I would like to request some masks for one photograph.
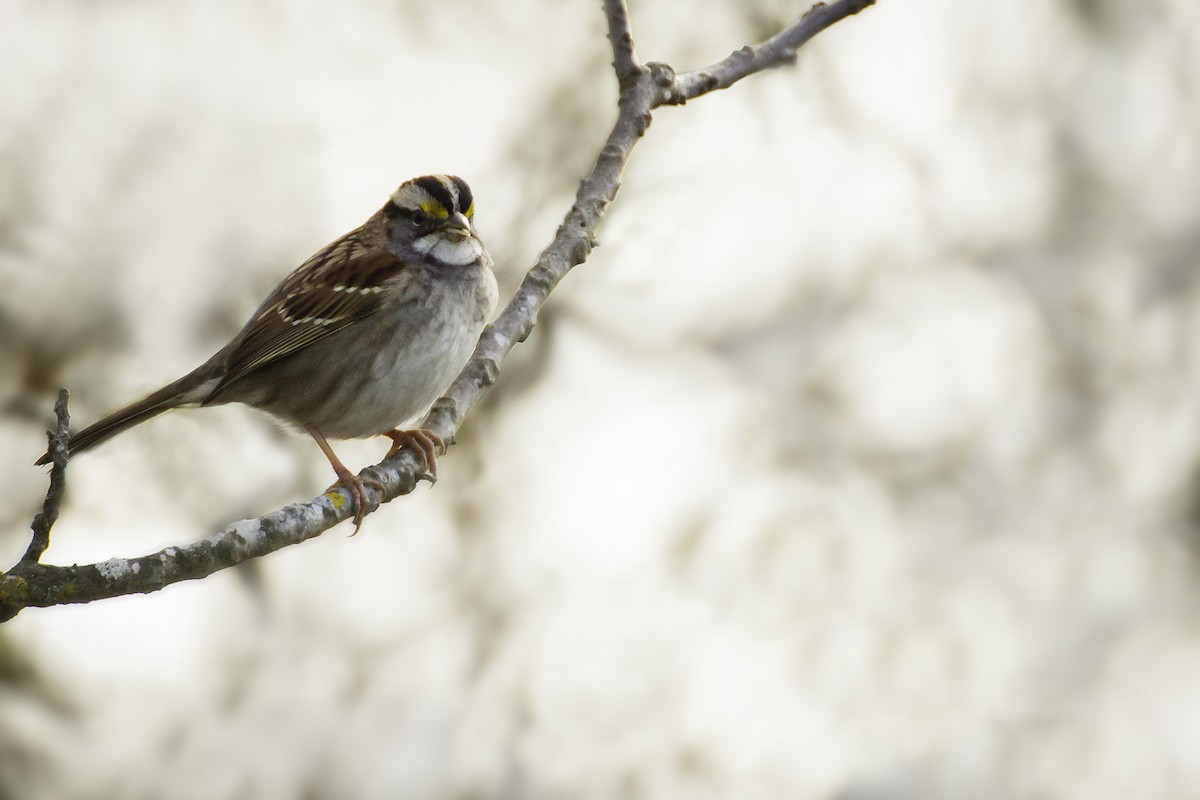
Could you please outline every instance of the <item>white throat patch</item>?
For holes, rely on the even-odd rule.
[[[464,266],[480,259],[483,253],[482,245],[475,237],[469,237],[458,240],[451,240],[435,233],[418,238],[413,243],[414,249],[423,254],[427,255],[440,262],[456,266]]]

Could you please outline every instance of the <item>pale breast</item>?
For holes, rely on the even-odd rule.
[[[301,352],[252,373],[223,392],[227,400],[245,402],[301,426],[314,427],[330,438],[358,438],[377,435],[408,422],[428,409],[465,365],[486,322],[491,316],[497,297],[496,281],[488,266],[457,267],[454,274],[440,276],[420,300],[394,303],[367,318],[310,345]]]

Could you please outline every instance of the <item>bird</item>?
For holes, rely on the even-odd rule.
[[[465,365],[496,304],[498,291],[491,258],[474,228],[474,197],[467,183],[455,175],[427,175],[405,181],[365,223],[320,249],[274,287],[231,341],[193,371],[68,437],[68,450],[72,457],[171,409],[241,403],[259,409],[310,435],[328,460],[338,480],[329,489],[344,488],[352,499],[355,534],[360,530],[368,504],[366,485],[382,488],[381,483],[355,475],[337,457],[327,440],[385,436],[393,440],[388,455],[407,444],[415,447],[428,474],[436,479],[437,456],[446,452],[445,442],[432,431],[400,427],[428,409]],[[48,451],[35,463],[44,464],[52,460]]]

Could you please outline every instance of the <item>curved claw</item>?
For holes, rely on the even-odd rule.
[[[336,489],[344,489],[350,496],[354,513],[353,519],[355,527],[351,536],[357,535],[361,527],[366,513],[369,507],[369,498],[366,492],[366,486],[371,486],[381,491],[385,488],[381,482],[356,475],[347,470],[343,475],[340,471],[338,480],[328,488],[326,492]]]
[[[383,491],[385,487],[379,481],[359,477],[348,470],[337,457],[320,431],[312,427],[306,429],[324,453],[338,478],[326,491],[338,488],[344,489],[350,496],[354,513],[353,517],[355,525],[354,536],[361,529],[362,523],[369,506],[369,499],[364,488],[369,485]]]
[[[392,455],[406,445],[412,446],[417,452],[420,458],[431,483],[437,482],[437,456],[445,454],[447,447],[445,441],[438,435],[427,429],[405,430],[394,429],[383,434],[391,439],[393,443],[385,457]],[[422,474],[418,479],[427,477]]]

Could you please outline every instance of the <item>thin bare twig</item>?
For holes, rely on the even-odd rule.
[[[729,85],[755,72],[790,61],[801,45],[836,22],[873,4],[874,0],[843,0],[817,5],[792,26],[756,47],[743,48],[716,65],[677,76],[668,64],[652,63],[640,67],[634,56],[631,28],[624,0],[605,0],[616,73],[621,87],[617,119],[590,172],[581,182],[575,201],[548,247],[543,251],[502,313],[483,333],[468,364],[421,424],[450,443],[465,417],[495,379],[506,355],[532,332],[539,310],[560,280],[589,256],[609,205],[618,192],[623,171],[638,140],[645,134],[654,108],[679,103]],[[202,578],[220,570],[319,535],[353,514],[347,494],[338,488],[306,503],[293,504],[259,519],[241,521],[202,541],[140,557],[67,568],[23,560],[8,573],[0,573],[0,621],[7,620],[24,608],[86,602],[128,594],[152,592],[176,582]],[[415,454],[407,448],[360,473],[386,486],[382,494],[368,487],[373,507],[412,491],[424,469]]]
[[[604,0],[604,8],[608,25],[608,35],[614,56],[613,65],[620,88],[624,89],[640,69],[636,57],[628,10],[624,0]]]
[[[69,431],[68,390],[64,388],[59,390],[54,408],[56,419],[55,429],[48,432],[48,452],[53,460],[49,486],[42,510],[35,516],[31,524],[33,535],[26,551],[18,563],[23,565],[36,564],[49,546],[51,529],[57,520],[62,497],[66,487],[66,470],[69,457],[68,446]]]
[[[874,5],[875,0],[841,0],[831,3],[817,3],[795,23],[774,36],[755,46],[746,46],[732,53],[721,61],[704,68],[679,74],[672,85],[664,93],[660,104],[680,104],[712,91],[727,88],[741,79],[760,71],[794,62],[799,48],[816,35],[839,21]]]

